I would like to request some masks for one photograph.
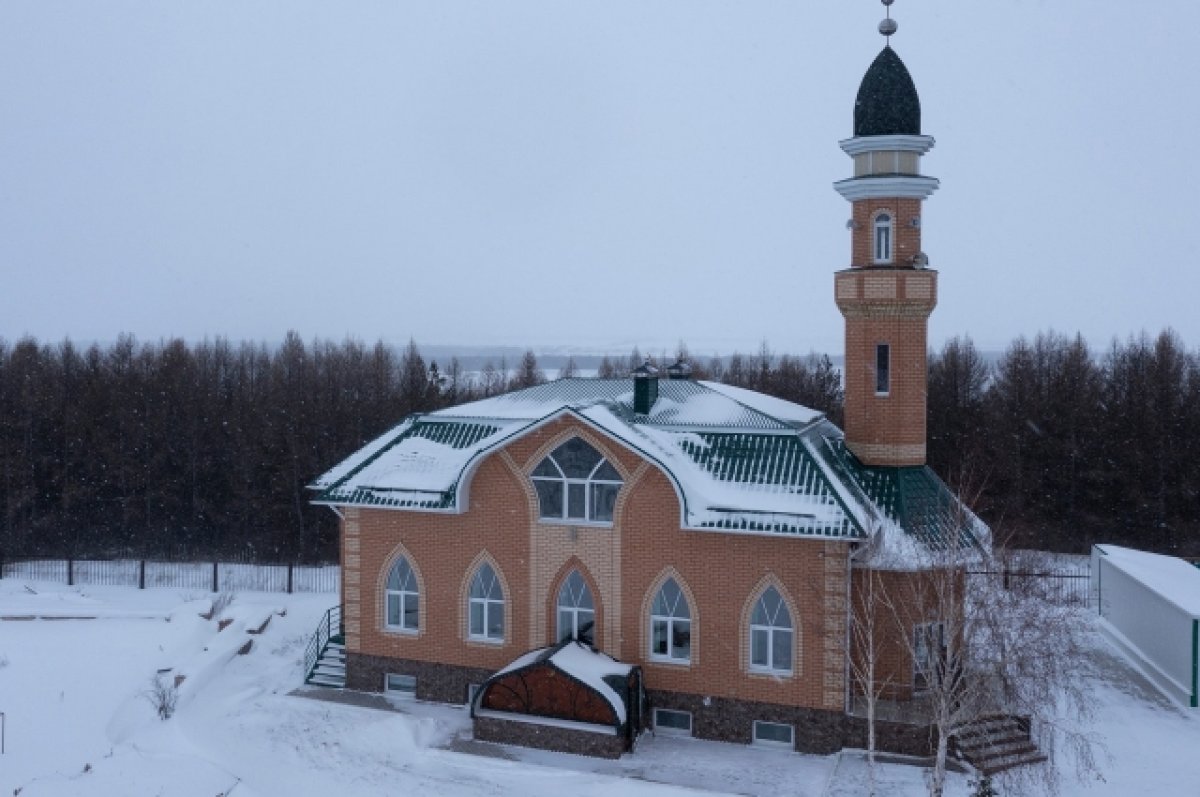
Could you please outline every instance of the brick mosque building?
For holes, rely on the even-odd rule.
[[[690,379],[686,362],[660,372],[647,365],[627,379],[569,378],[406,419],[318,479],[316,502],[335,508],[341,519],[342,603],[312,650],[310,678],[319,684],[328,670],[349,688],[471,705],[477,737],[610,756],[631,749],[642,729],[818,752],[864,746],[864,721],[851,711],[856,688],[850,663],[855,588],[872,569],[894,581],[921,577],[923,552],[957,545],[987,549],[989,532],[925,465],[926,322],[936,303],[937,277],[921,250],[921,208],[939,182],[920,173],[919,162],[935,141],[921,132],[918,91],[889,41],[862,79],[854,109],[854,135],[840,144],[853,161],[853,176],[835,185],[852,206],[850,266],[834,274],[835,302],[845,317],[845,431],[814,410],[742,389]],[[929,667],[909,638],[886,641],[880,665],[890,699],[905,701],[922,688]],[[929,751],[928,728],[884,722],[879,746],[920,755]],[[937,617],[906,617],[902,634],[928,634]]]

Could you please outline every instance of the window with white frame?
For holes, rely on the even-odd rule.
[[[761,721],[754,721],[753,726],[753,743],[774,746],[785,746],[791,749],[794,745],[794,726],[789,724]]]
[[[385,624],[388,629],[410,632],[419,631],[419,590],[416,576],[407,558],[401,555],[390,570],[386,584],[385,595]]]
[[[384,691],[389,695],[407,698],[414,698],[416,694],[417,684],[417,680],[416,676],[390,673],[385,674]]]
[[[884,212],[876,215],[874,222],[874,262],[878,264],[892,263],[893,258],[893,243],[894,223],[891,214]]]
[[[875,383],[875,391],[877,395],[888,395],[890,392],[890,345],[886,343],[880,343],[876,345]]]
[[[916,690],[928,689],[938,683],[945,666],[947,653],[944,632],[944,625],[940,622],[933,622],[914,625],[913,654],[913,685]]]
[[[685,735],[691,735],[692,729],[692,716],[689,712],[660,708],[654,708],[654,729],[658,733]]]
[[[592,594],[581,574],[578,570],[572,570],[563,583],[558,593],[557,606],[558,640],[574,639],[589,643],[593,643],[594,635],[595,609]]]
[[[505,601],[502,587],[493,567],[485,562],[477,570],[471,584],[469,595],[469,638],[494,642],[503,641],[505,622]]]
[[[616,499],[623,482],[617,471],[597,450],[577,436],[562,444],[543,460],[532,473],[532,478],[539,500],[540,518],[549,520],[558,519],[585,522],[612,523]]]
[[[668,578],[656,595],[651,610],[651,658],[655,659],[685,663],[690,662],[691,644],[691,620],[689,606],[685,595],[674,578]]]
[[[756,603],[750,622],[751,670],[789,675],[792,671],[793,647],[793,628],[789,610],[777,589],[773,585],[764,591]]]

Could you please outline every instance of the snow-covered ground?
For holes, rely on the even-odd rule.
[[[0,794],[94,796],[169,795],[245,797],[285,795],[573,795],[783,794],[816,797],[864,794],[865,768],[854,756],[816,756],[663,736],[647,738],[634,754],[612,762],[472,742],[467,712],[459,707],[365,699],[373,708],[317,699],[323,693],[300,686],[305,643],[334,596],[241,593],[225,614],[232,622],[223,630],[199,615],[209,607],[209,596],[171,590],[65,586],[0,580],[0,618],[0,630],[0,705],[4,726],[4,752],[0,757]],[[1146,687],[1134,669],[1097,638],[1094,667],[1097,713],[1094,729],[1113,754],[1102,781],[1083,785],[1067,779],[1065,795],[1200,794],[1200,717],[1171,704]],[[879,794],[924,794],[922,771],[911,766],[883,765]],[[166,680],[184,676],[174,717],[161,721],[145,695],[159,671]],[[950,795],[969,794],[967,777],[952,776]],[[249,653],[237,655],[247,640],[253,640]],[[261,635],[248,633],[270,619]]]

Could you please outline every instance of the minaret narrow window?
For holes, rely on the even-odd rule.
[[[886,395],[890,393],[890,344],[882,343],[876,345],[876,386],[875,390],[877,395]]]
[[[874,230],[874,261],[878,264],[891,263],[893,259],[893,220],[891,215],[887,213],[882,213],[875,217]]]

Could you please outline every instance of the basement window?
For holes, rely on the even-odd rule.
[[[391,696],[412,699],[416,696],[417,679],[415,676],[391,673],[385,675],[384,689],[385,693]]]
[[[654,727],[656,732],[671,735],[691,735],[692,729],[692,716],[689,712],[657,708],[654,711]]]
[[[763,721],[755,721],[753,725],[753,742],[757,744],[786,747],[790,749],[794,747],[794,729],[793,725]]]
[[[887,396],[890,392],[890,344],[882,343],[876,345],[875,390],[877,396]]]

